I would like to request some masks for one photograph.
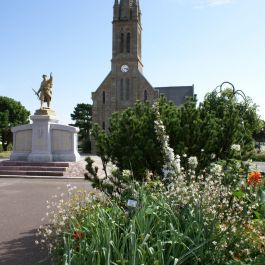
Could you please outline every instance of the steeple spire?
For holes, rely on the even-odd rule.
[[[120,13],[119,8],[119,1],[117,0],[115,0],[113,8],[113,21],[119,20],[119,11]]]
[[[131,0],[121,0],[120,3],[120,19],[123,19],[121,20],[126,19],[124,20],[130,19],[130,17],[131,11],[130,13],[131,7]]]
[[[140,7],[139,4],[139,0],[116,0],[114,1],[113,12],[113,21],[123,20],[121,21],[131,20],[131,19],[140,21],[141,15]]]

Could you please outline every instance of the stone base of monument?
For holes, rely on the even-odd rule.
[[[69,162],[37,162],[19,161],[15,161],[5,160],[7,161],[3,161],[0,165],[0,178],[4,176],[12,177],[16,176],[20,176],[28,177],[33,176],[44,177],[42,176],[51,177],[63,177],[65,173],[69,167]]]
[[[33,124],[23,125],[12,128],[13,136],[13,151],[9,160],[18,161],[44,162],[61,161],[67,161],[72,162],[80,160],[80,156],[77,150],[77,134],[79,130],[78,128],[71,126],[59,124],[57,118],[56,120],[55,112],[50,109],[44,108],[36,111],[34,115],[30,117]]]

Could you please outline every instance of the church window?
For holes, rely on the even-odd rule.
[[[144,101],[147,101],[148,97],[147,90],[145,90],[144,93]]]
[[[130,33],[127,33],[126,46],[126,52],[129,53],[130,53],[130,44],[131,40]]]
[[[126,100],[129,100],[130,98],[130,79],[126,79]]]
[[[120,79],[120,100],[124,100],[124,84],[123,79]]]
[[[104,105],[105,103],[105,91],[103,91],[102,96],[102,101]]]
[[[120,53],[123,53],[124,51],[124,33],[121,33],[120,40]]]
[[[105,130],[105,122],[103,120],[102,125],[102,129]]]

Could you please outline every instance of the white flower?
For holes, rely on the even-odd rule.
[[[220,176],[223,172],[222,166],[217,164],[212,164],[211,171],[211,173],[215,174]]]
[[[238,144],[234,144],[231,146],[231,150],[238,152],[240,152],[241,148],[242,147]]]
[[[193,156],[188,158],[188,163],[191,168],[196,168],[198,164],[198,161],[196,156]]]
[[[127,179],[131,176],[131,171],[129,170],[123,170],[122,172],[122,176]]]

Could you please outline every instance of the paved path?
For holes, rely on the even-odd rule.
[[[39,247],[34,244],[36,229],[42,224],[41,219],[46,214],[46,201],[51,199],[52,195],[59,194],[66,191],[66,185],[69,183],[78,187],[89,189],[91,189],[89,182],[82,180],[45,180],[35,179],[31,180],[25,179],[0,179],[0,265],[34,265],[39,261],[47,256],[46,251],[40,251]],[[41,264],[52,265],[49,261]]]

